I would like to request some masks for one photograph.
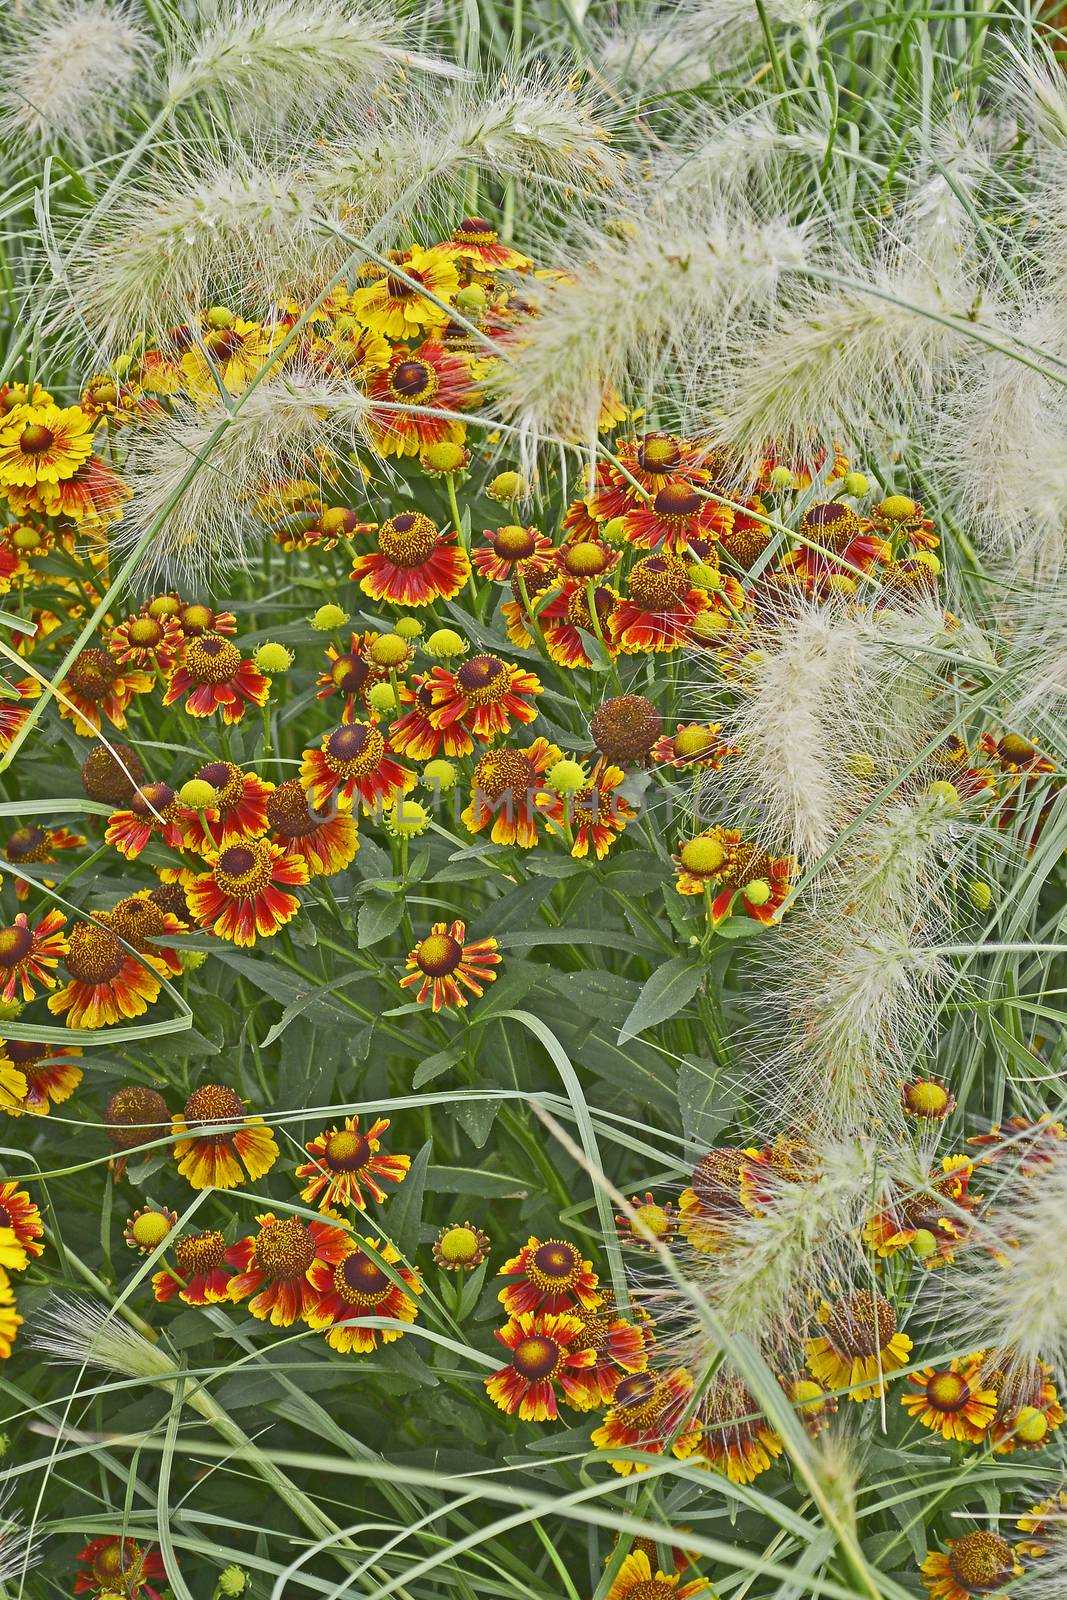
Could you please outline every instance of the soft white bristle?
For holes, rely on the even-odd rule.
[[[0,140],[36,144],[59,139],[81,152],[96,143],[132,88],[149,55],[150,42],[133,7],[120,0],[77,0],[65,6],[50,0],[28,0],[24,7],[9,11],[0,39]]]

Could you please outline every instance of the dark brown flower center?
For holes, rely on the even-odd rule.
[[[690,484],[683,481],[667,483],[657,494],[653,502],[653,509],[656,515],[665,520],[690,518],[699,513],[703,504],[702,498]]]
[[[0,968],[13,969],[33,951],[34,937],[32,930],[27,926],[14,925],[0,930]]]
[[[420,512],[399,513],[381,525],[378,535],[378,550],[395,565],[404,568],[417,568],[426,562],[438,546],[439,536],[436,525]]]
[[[170,1129],[170,1118],[165,1099],[156,1089],[143,1085],[132,1084],[123,1086],[111,1096],[103,1113],[111,1144],[118,1149],[129,1149],[152,1140]]]
[[[835,1303],[826,1322],[828,1336],[840,1355],[853,1359],[875,1357],[885,1350],[896,1332],[896,1317],[892,1306],[880,1295],[868,1290],[861,1290]]]
[[[239,845],[231,846],[221,853],[215,867],[215,882],[221,891],[232,898],[244,898],[256,895],[270,883],[273,876],[274,855],[268,842],[262,838]]]
[[[196,684],[215,685],[230,681],[241,665],[241,653],[232,642],[216,634],[207,633],[200,637],[190,640],[186,647],[183,665]]]
[[[157,813],[164,815],[174,799],[174,792],[168,785],[158,782],[144,784],[133,796],[129,808],[135,815],[146,820],[153,820]]]
[[[389,381],[390,388],[396,397],[414,404],[421,404],[431,399],[439,386],[439,376],[428,363],[413,359],[402,361],[394,368]]]
[[[42,454],[50,449],[56,441],[56,434],[42,424],[31,424],[22,430],[19,441],[19,447],[22,453],[32,455]]]
[[[262,1225],[255,1239],[254,1258],[256,1267],[274,1280],[293,1280],[304,1276],[315,1257],[315,1240],[311,1231],[296,1216],[280,1220],[273,1220]]]
[[[504,662],[492,655],[479,655],[472,657],[461,666],[456,675],[457,682],[467,698],[476,704],[491,704],[501,700],[510,682],[510,672]]]
[[[108,696],[121,673],[121,669],[108,652],[101,649],[85,649],[70,669],[68,680],[72,690],[86,700],[100,702]]]
[[[743,1209],[739,1197],[739,1187],[741,1168],[745,1159],[742,1152],[728,1147],[721,1147],[709,1151],[695,1166],[692,1173],[691,1186],[702,1206],[714,1214],[731,1214]]]
[[[629,593],[634,602],[644,610],[652,612],[668,611],[678,606],[689,595],[690,585],[686,569],[682,562],[671,556],[652,555],[644,558],[636,563],[629,576]]]
[[[332,1130],[326,1137],[323,1154],[324,1162],[331,1170],[341,1172],[357,1172],[365,1166],[372,1153],[368,1140],[353,1129]]]
[[[19,829],[12,833],[7,842],[5,850],[8,860],[13,862],[42,860],[48,858],[48,843],[46,831],[36,824]]]
[[[517,751],[501,750],[488,752],[476,764],[472,788],[491,800],[498,800],[507,795],[524,796],[535,781],[536,773],[533,761]]]
[[[163,911],[146,896],[130,896],[117,903],[108,914],[108,924],[113,932],[135,948],[140,950],[162,934],[165,928],[165,917]]]
[[[329,673],[330,679],[338,689],[347,694],[356,694],[361,690],[370,674],[369,665],[355,651],[338,656],[331,665]]]
[[[522,1376],[532,1381],[539,1381],[550,1377],[557,1367],[561,1353],[559,1345],[552,1339],[541,1336],[530,1336],[519,1341],[512,1352],[512,1365]]]
[[[92,985],[108,983],[119,975],[128,957],[118,939],[107,929],[92,923],[83,922],[75,924],[70,934],[69,947],[64,959],[67,969],[76,981]]]
[[[839,501],[815,504],[806,512],[801,524],[801,534],[837,553],[843,552],[860,531],[859,519],[851,507]]]
[[[367,1306],[380,1303],[387,1297],[392,1286],[389,1278],[379,1265],[363,1252],[356,1250],[349,1254],[337,1267],[334,1274],[334,1286],[339,1296],[350,1304]]]
[[[327,764],[334,773],[344,776],[361,776],[377,768],[385,752],[385,741],[381,732],[370,724],[356,722],[339,727],[327,738],[324,750]]]
[[[462,945],[448,934],[430,934],[417,945],[415,953],[415,960],[421,971],[429,977],[444,977],[455,971],[462,959]]]

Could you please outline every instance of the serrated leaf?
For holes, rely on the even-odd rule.
[[[689,957],[677,957],[655,970],[645,984],[635,1004],[619,1032],[619,1044],[623,1043],[651,1027],[670,1019],[687,1006],[697,992],[707,972],[704,964]]]

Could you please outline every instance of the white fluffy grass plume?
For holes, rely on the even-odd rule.
[[[1024,1382],[1045,1362],[1062,1378],[1067,1372],[1067,1285],[1054,1267],[1062,1255],[1064,1220],[1067,1215],[1067,1144],[1047,1135],[1040,1143],[1040,1159],[1034,1158],[1032,1142],[1024,1131],[1011,1136],[1006,1129],[1003,1144],[997,1149],[994,1169],[997,1181],[979,1219],[975,1219],[967,1247],[958,1254],[944,1284],[929,1286],[940,1337],[947,1347],[981,1349],[989,1352],[989,1361]]]
[[[229,119],[284,122],[291,117],[306,117],[313,111],[343,97],[348,102],[366,102],[383,78],[407,67],[445,76],[462,76],[462,68],[406,49],[404,24],[381,0],[205,0],[196,24],[175,53],[167,75],[167,101],[173,108],[195,99],[215,100]]]
[[[682,1274],[696,1287],[726,1336],[748,1336],[772,1362],[788,1362],[831,1280],[849,1282],[863,1271],[863,1257],[856,1241],[878,1177],[874,1150],[861,1140],[808,1142],[783,1136],[747,1163],[742,1180],[745,1204],[735,1200],[736,1186],[722,1183],[724,1211],[720,1238],[714,1250],[699,1249],[699,1235],[694,1233],[692,1245],[674,1244]],[[699,1366],[707,1352],[707,1334],[694,1319],[692,1310],[669,1285],[649,1295],[650,1307],[671,1331],[666,1336],[680,1360]],[[700,1197],[700,1162],[694,1172],[694,1188]]]
[[[340,268],[358,239],[382,248],[408,241],[416,208],[423,237],[429,216],[455,211],[472,168],[532,188],[601,188],[616,181],[619,164],[599,115],[599,103],[552,76],[535,73],[513,85],[458,84],[430,95],[411,88],[377,107],[374,118],[341,118],[326,145],[316,140],[287,159],[277,142],[261,157],[254,140],[232,141],[214,158],[189,141],[173,140],[164,170],[126,182],[114,200],[75,235],[57,269],[64,326],[77,316],[97,356],[113,359],[144,335],[161,333],[207,304],[226,304],[258,318],[286,298],[320,284]]]
[[[834,876],[814,905],[798,907],[784,922],[772,963],[765,971],[764,1004],[780,1012],[785,1043],[766,1069],[767,1090],[787,1117],[817,1119],[818,1125],[844,1134],[880,1127],[889,1139],[900,1120],[899,1089],[909,1059],[933,1027],[936,1000],[949,976],[935,948],[945,913],[941,885],[955,853],[963,851],[971,825],[937,795],[921,793],[899,798],[855,834],[835,860]]]
[[[164,576],[198,589],[215,567],[239,567],[266,536],[256,514],[257,503],[288,478],[316,477],[323,452],[351,450],[362,442],[369,405],[364,392],[352,383],[296,368],[277,370],[228,405],[219,398],[200,410],[192,407],[143,430],[132,452],[125,475],[134,490],[133,513],[120,527],[122,548],[134,546],[151,528],[156,535],[145,555],[137,578]]]
[[[0,140],[36,146],[57,138],[81,153],[96,143],[131,90],[149,55],[150,43],[137,12],[121,0],[76,0],[64,6],[57,0],[27,0],[23,6],[10,8],[0,30]]]
[[[540,292],[537,316],[519,330],[511,346],[512,360],[502,364],[495,392],[500,409],[531,443],[559,437],[588,444],[596,437],[601,404],[607,389],[639,396],[657,390],[676,390],[715,330],[763,309],[775,293],[781,276],[804,264],[808,249],[805,230],[775,217],[768,219],[691,196],[685,204],[659,205],[645,196],[641,210],[619,211],[606,229],[588,231],[577,253],[583,257],[574,276],[551,283]]]

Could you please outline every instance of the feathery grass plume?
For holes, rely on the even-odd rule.
[[[755,810],[754,836],[767,845],[809,863],[824,853],[855,810],[857,796],[856,761],[875,759],[874,743],[882,722],[873,716],[877,681],[876,658],[885,648],[869,617],[844,603],[815,604],[800,597],[783,603],[780,613],[753,638],[737,693],[726,708],[723,738],[740,749],[721,772],[705,780],[698,797],[702,813],[712,801],[718,814],[731,815],[741,806]],[[692,692],[694,705],[708,690],[700,684]],[[700,672],[704,658],[693,658],[693,670]]]
[[[830,1281],[857,1281],[864,1273],[864,1256],[857,1242],[862,1223],[881,1181],[876,1150],[867,1141],[793,1138],[784,1134],[741,1165],[742,1201],[731,1207],[713,1249],[700,1248],[700,1233],[672,1244],[682,1275],[697,1288],[727,1337],[745,1336],[755,1342],[772,1365],[789,1365]],[[645,1297],[661,1331],[658,1338],[685,1364],[698,1368],[711,1352],[707,1331],[669,1282],[649,1289]]]
[[[41,1561],[41,1541],[35,1532],[24,1529],[17,1517],[8,1514],[7,1505],[13,1491],[13,1485],[8,1485],[0,1494],[0,1584],[17,1579]]]
[[[861,259],[840,239],[811,263],[813,275],[832,282],[789,279],[769,327],[742,323],[736,328],[729,359],[719,371],[718,419],[709,431],[713,444],[749,442],[753,451],[768,437],[780,441],[787,453],[806,458],[826,441],[837,437],[848,447],[862,441],[870,429],[903,428],[927,411],[942,381],[974,344],[966,330],[945,324],[944,317],[966,320],[976,296],[971,215],[944,178],[939,176],[915,185],[900,207],[898,221],[877,240],[869,259]]]
[[[770,106],[761,104],[699,119],[683,136],[674,135],[666,149],[653,151],[648,158],[654,182],[676,194],[704,188],[724,197],[737,194],[750,185],[761,193],[780,178],[781,169],[790,159],[819,159],[825,154],[826,136],[823,130],[799,126],[788,132],[779,125]],[[780,205],[780,198],[771,192],[770,199]]]
[[[584,259],[573,275],[545,285],[539,294],[538,315],[518,329],[510,343],[511,360],[502,363],[493,388],[501,411],[523,432],[529,452],[541,438],[559,437],[589,445],[595,439],[605,390],[639,395],[678,387],[691,363],[694,349],[708,342],[709,331],[752,315],[773,299],[781,276],[804,264],[808,251],[807,231],[778,218],[765,219],[743,208],[701,203],[694,195],[685,204],[645,198],[640,213],[620,209],[603,230],[586,229],[577,251]]]
[[[176,416],[166,416],[140,430],[124,473],[134,492],[131,514],[122,525],[120,548],[132,548],[150,527],[158,531],[137,576],[142,580],[165,574],[198,591],[212,568],[243,566],[250,549],[265,537],[256,518],[256,504],[285,478],[318,474],[322,451],[351,450],[363,441],[369,402],[357,384],[294,367],[271,372],[255,388],[227,404],[219,397],[199,410],[190,406]]]
[[[132,186],[101,214],[86,235],[77,237],[60,269],[63,305],[53,314],[68,324],[72,313],[81,319],[96,358],[114,359],[146,337],[183,323],[208,304],[236,305],[260,315],[271,310],[285,290],[298,294],[314,280],[325,281],[343,258],[340,245],[323,234],[321,209],[300,173],[259,167],[249,160],[194,175],[186,166]]]
[[[966,1246],[956,1254],[952,1272],[942,1284],[931,1286],[928,1304],[945,1347],[983,1349],[990,1365],[1023,1385],[1046,1363],[1063,1379],[1067,1374],[1067,1279],[1053,1268],[1061,1257],[1064,1219],[1067,1214],[1067,1142],[1051,1138],[1042,1142],[1039,1159],[1034,1159],[1025,1130],[1012,1133],[1006,1129],[1003,1142],[982,1152],[994,1179],[981,1215],[973,1219]]]
[[[611,74],[614,81],[637,88],[646,97],[694,89],[763,47],[760,10],[753,0],[689,0],[689,4],[673,4],[667,11],[649,4],[628,15],[627,24],[614,30],[592,31],[590,53],[597,64]],[[768,0],[762,10],[769,24],[798,31],[811,41],[817,41],[825,18],[833,8],[824,0]]]
[[[1055,573],[1067,556],[1067,465],[1067,389],[1034,368],[996,350],[975,350],[930,418],[923,450],[928,469],[950,496],[960,519],[994,557],[1019,559],[1028,569]],[[1061,343],[1057,312],[1047,303],[1037,303],[1012,321],[1010,335],[1022,345],[1052,351]]]
[[[765,981],[765,1003],[778,1008],[786,1039],[779,1053],[765,1068],[766,1089],[788,1119],[813,1116],[840,1135],[878,1125],[887,1138],[900,1123],[899,1083],[906,1077],[906,1063],[934,1025],[934,998],[948,980],[948,970],[934,947],[946,913],[942,885],[953,860],[969,848],[975,823],[934,789],[902,793],[857,829],[833,862],[833,874],[815,906],[803,905],[786,917]]]
[[[1060,571],[1052,583],[1027,582],[1015,575],[1003,606],[1013,623],[1002,661],[1006,686],[1001,711],[1008,729],[1032,737],[1067,763],[1067,742],[1062,731],[1067,710],[1067,572]]]
[[[29,1343],[57,1362],[94,1367],[125,1377],[140,1378],[151,1382],[173,1377],[178,1369],[165,1350],[147,1339],[124,1321],[107,1304],[82,1296],[53,1297],[37,1312]]]
[[[26,0],[25,6],[9,8],[0,33],[0,140],[16,145],[61,140],[80,153],[97,143],[133,88],[149,57],[151,44],[135,10],[123,0],[74,0],[68,5],[55,0]]]
[[[195,99],[217,100],[225,121],[254,122],[268,119],[280,124],[340,100],[365,104],[384,77],[409,67],[446,77],[463,77],[463,68],[405,49],[405,26],[383,0],[203,0],[189,37],[169,64],[166,101],[173,108]]]

